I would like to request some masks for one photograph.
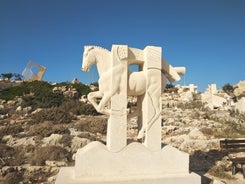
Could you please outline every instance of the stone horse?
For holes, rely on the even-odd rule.
[[[98,112],[105,114],[110,115],[110,109],[106,108],[111,97],[118,91],[120,91],[120,87],[121,73],[125,69],[120,62],[114,67],[112,67],[112,61],[111,52],[103,48],[96,46],[85,46],[84,49],[82,68],[83,71],[88,72],[91,66],[95,64],[98,70],[99,76],[98,85],[99,83],[99,91],[92,92],[88,94],[88,99]],[[142,99],[145,95],[149,95],[151,100],[151,104],[153,111],[152,116],[147,124],[143,124],[138,121],[138,126],[139,130],[138,138],[143,138],[147,128],[149,130],[155,121],[160,115],[160,106],[159,102],[160,96],[155,95],[157,91],[161,90],[159,84],[155,81],[154,75],[154,71],[157,69],[146,69],[150,74],[150,79],[146,80],[145,72],[141,71],[136,72],[128,71],[127,88],[127,96],[138,96],[139,101],[137,100],[137,109],[132,116],[136,116],[140,113],[142,105]],[[162,71],[162,76],[163,90],[166,84],[166,79]],[[110,81],[112,77],[113,77],[116,82],[112,85]],[[96,101],[97,98],[101,98],[99,105]],[[132,63],[129,57],[128,59],[128,64]],[[112,75],[112,72],[117,75]]]
[[[99,79],[98,81],[99,87],[99,91],[92,92],[88,94],[88,99],[98,112],[105,114],[110,115],[110,110],[105,108],[110,99],[120,88],[120,81],[121,77],[120,73],[124,70],[123,66],[119,64],[111,69],[111,55],[110,51],[100,47],[96,46],[85,46],[83,58],[82,71],[88,72],[92,65],[96,64],[99,75]],[[145,94],[145,87],[146,83],[145,78],[143,72],[129,72],[128,95],[132,95],[137,96]],[[116,82],[112,85],[109,81],[111,80],[111,75],[112,71],[118,74],[113,76]],[[96,101],[96,98],[101,98],[99,105]],[[139,81],[140,79],[141,83],[135,83],[135,81]]]

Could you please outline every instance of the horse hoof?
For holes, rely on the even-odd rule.
[[[141,131],[139,131],[137,138],[138,139],[142,139],[145,135],[145,133]]]

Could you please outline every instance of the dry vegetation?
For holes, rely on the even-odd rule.
[[[0,117],[0,183],[54,183],[52,177],[56,175],[60,166],[65,166],[74,165],[73,154],[75,154],[76,150],[84,146],[91,141],[100,141],[104,143],[107,129],[107,119],[103,116],[99,115],[91,105],[78,101],[77,99],[65,97],[59,94],[52,94],[50,99],[50,85],[45,83],[35,83],[31,84],[25,84],[14,89],[18,91],[18,97],[14,97],[6,92],[12,93],[13,89],[4,90],[0,95],[2,98],[0,105]],[[166,133],[164,138],[177,136],[183,134],[188,134],[194,126],[199,128],[207,140],[225,138],[238,138],[245,137],[245,115],[233,110],[228,111],[212,110],[205,109],[197,94],[193,101],[184,103],[180,102],[172,107],[167,107],[169,115],[173,120],[170,124],[175,127]],[[212,176],[227,180],[234,180],[230,173],[231,169],[231,164],[227,156],[228,153],[223,152],[216,147],[212,147],[208,150],[202,150],[198,148],[192,152],[190,156],[191,160],[190,167],[193,171],[201,174],[208,173]],[[23,107],[21,111],[16,111],[19,106]],[[163,117],[163,124],[169,121]],[[19,94],[27,93],[24,97]],[[5,102],[3,99],[9,99]],[[192,122],[196,122],[195,126]],[[207,126],[210,124],[214,126]],[[209,184],[207,182],[202,184]]]

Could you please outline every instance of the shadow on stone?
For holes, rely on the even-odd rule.
[[[217,150],[211,150],[207,152],[204,152],[200,150],[198,150],[193,153],[195,154],[190,155],[190,159],[189,166],[190,172],[194,172],[198,174],[202,177],[201,179],[201,183],[204,184],[210,184],[210,183],[212,180],[204,176],[204,174],[208,172],[214,165],[217,161],[221,160],[226,154],[227,153]]]

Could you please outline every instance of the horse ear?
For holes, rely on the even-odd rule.
[[[94,46],[84,46],[84,50],[88,50],[88,51],[94,48]]]

